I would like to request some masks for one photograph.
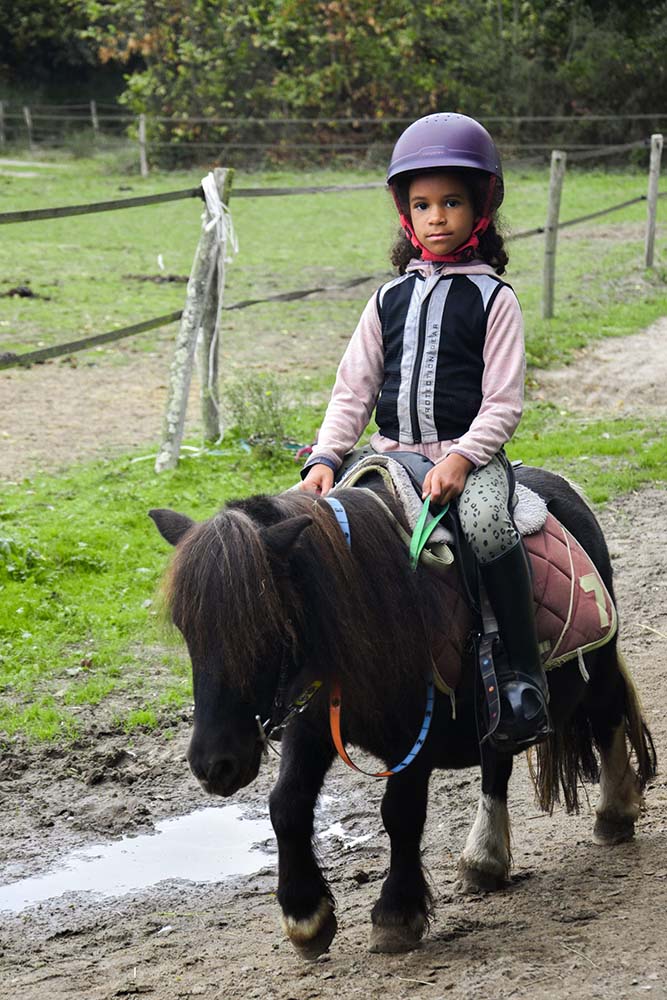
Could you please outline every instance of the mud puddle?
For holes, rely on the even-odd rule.
[[[119,841],[85,847],[66,856],[58,867],[43,874],[0,886],[0,911],[18,913],[30,906],[68,894],[85,892],[94,896],[119,896],[153,887],[162,882],[179,880],[202,884],[255,873],[271,862],[274,855],[272,827],[268,818],[248,819],[237,805],[202,809],[187,815],[158,822],[152,834],[124,837]]]

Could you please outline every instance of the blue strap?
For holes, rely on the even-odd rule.
[[[390,774],[394,775],[405,769],[416,757],[423,746],[429,731],[433,713],[434,699],[434,684],[432,680],[429,680],[427,688],[427,700],[424,719],[421,730],[412,748],[403,760],[398,764],[389,769]]]
[[[345,510],[341,502],[337,499],[327,495],[323,499],[329,504],[333,511],[347,543],[351,548],[351,533],[348,518]]]

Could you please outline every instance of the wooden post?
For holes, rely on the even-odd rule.
[[[202,317],[201,331],[198,341],[197,353],[203,433],[204,441],[215,441],[221,438],[223,430],[220,408],[219,385],[219,369],[220,341],[216,332],[224,289],[224,261],[219,260],[214,270]],[[228,205],[233,179],[233,170],[220,168],[215,168],[213,172],[222,203]]]
[[[652,134],[651,139],[651,145],[647,202],[647,224],[645,242],[645,268],[653,268],[657,212],[658,190],[663,140],[663,134]]]
[[[0,146],[4,147],[6,141],[5,126],[5,121],[4,110],[5,106],[4,101],[0,101]]]
[[[195,254],[186,292],[186,300],[180,325],[170,372],[169,391],[164,420],[162,439],[155,465],[156,472],[176,467],[181,445],[197,341],[207,307],[212,311],[209,300],[213,277],[217,270],[220,249],[215,226],[207,232],[206,226],[211,220],[207,209],[204,214],[201,234]],[[222,199],[228,171],[215,170],[215,180]]]
[[[28,145],[31,152],[33,151],[33,135],[32,128],[33,128],[30,108],[27,106],[23,106],[23,114],[26,125],[28,137]]]
[[[148,167],[146,144],[146,117],[143,113],[139,115],[138,135],[139,143],[140,165],[140,172],[142,177],[147,177],[149,172]]]
[[[92,126],[94,135],[94,139],[97,140],[99,135],[99,118],[98,118],[96,102],[95,100],[90,100],[90,110]]]
[[[552,150],[549,193],[547,218],[545,228],[545,241],[543,281],[543,303],[542,314],[543,318],[553,318],[554,312],[555,268],[558,225],[561,196],[567,157],[566,151]]]

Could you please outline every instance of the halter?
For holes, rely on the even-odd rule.
[[[281,664],[278,683],[269,716],[263,723],[259,715],[255,716],[260,741],[266,750],[270,736],[282,732],[293,718],[305,710],[314,696],[322,685],[322,681],[316,680],[312,682],[294,699],[286,707],[284,703],[284,697],[287,686],[287,669],[289,657],[286,641]],[[287,620],[286,625],[286,633],[293,651],[296,641],[291,621]]]
[[[329,706],[330,729],[335,748],[343,761],[351,768],[370,777],[381,778],[390,777],[401,772],[412,763],[425,743],[432,720],[435,695],[433,677],[428,680],[425,715],[417,740],[403,760],[389,769],[379,772],[369,772],[357,766],[348,755],[343,742],[341,732],[341,711],[342,701],[339,681],[334,681],[331,687]],[[351,535],[349,523],[343,504],[336,498],[327,496],[323,498],[330,506],[342,531],[348,546],[351,548]],[[414,570],[421,551],[435,525],[429,525],[429,530],[423,531],[428,507],[427,499],[422,512],[420,533],[416,543],[411,544],[411,557]],[[445,508],[436,520],[436,524],[447,510]]]

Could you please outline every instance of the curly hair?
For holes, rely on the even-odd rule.
[[[510,257],[505,247],[496,208],[492,206],[491,213],[491,220],[487,229],[479,238],[479,245],[475,254],[488,264],[500,275],[504,274]],[[476,218],[482,215],[485,209],[488,189],[488,173],[471,169],[452,169],[445,172],[453,174],[465,184],[472,201]],[[397,268],[399,274],[404,274],[410,259],[421,259],[421,250],[413,246],[401,227],[391,249],[390,258],[392,265]],[[414,174],[407,174],[399,177],[396,183],[397,194],[402,211],[409,217],[408,190]]]

